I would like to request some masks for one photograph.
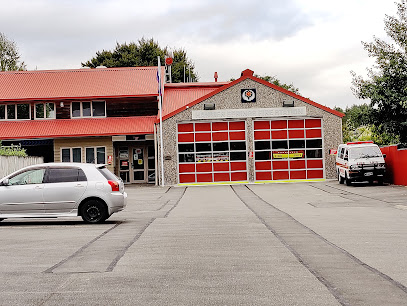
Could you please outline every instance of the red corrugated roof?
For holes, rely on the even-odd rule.
[[[154,123],[157,116],[140,116],[136,117],[104,118],[75,119],[41,120],[13,121],[8,121],[0,122],[0,139],[21,139],[44,138],[73,137],[90,136],[123,135],[129,135],[152,134],[154,130]]]
[[[206,83],[179,83],[165,84],[164,100],[163,107],[163,119],[168,118],[186,108],[186,104],[187,105],[196,100],[211,93],[215,90],[229,83],[229,82],[222,83],[218,82],[210,82]]]
[[[51,99],[64,98],[62,99],[81,98],[110,97],[145,96],[158,96],[157,90],[158,88],[156,77],[157,73],[157,67],[130,67],[128,68],[109,68],[62,70],[24,71],[0,72],[0,101],[19,100]],[[164,76],[164,68],[162,68],[162,76]]]
[[[185,95],[185,99],[178,97],[175,92],[174,95],[171,95],[171,88],[169,88],[169,96],[164,96],[164,102],[172,106],[168,108],[173,108],[178,106],[178,108],[169,112],[165,111],[165,116],[163,113],[163,120],[167,119],[172,116],[183,111],[187,108],[197,104],[227,89],[247,79],[250,79],[288,95],[293,97],[306,103],[321,109],[337,116],[341,117],[345,116],[345,114],[315,102],[307,98],[305,98],[285,89],[253,76],[254,71],[247,69],[242,72],[242,73],[240,78],[236,80],[231,82],[225,83],[222,87],[214,88],[206,94],[202,91],[202,96],[193,101],[187,102],[190,98],[186,92]],[[167,88],[164,95],[168,95]],[[192,95],[193,89],[187,89],[191,91],[191,97]],[[218,83],[209,83],[212,84],[220,84]],[[164,110],[166,107],[164,104]]]

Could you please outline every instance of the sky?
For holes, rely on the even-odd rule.
[[[397,10],[393,0],[343,0],[339,1],[313,0],[158,0],[0,0],[0,31],[17,44],[22,59],[26,64],[28,70],[73,69],[80,68],[82,63],[95,56],[97,51],[115,49],[116,43],[135,42],[142,38],[154,38],[160,45],[176,49],[183,48],[194,63],[200,82],[213,81],[214,71],[218,72],[219,81],[228,81],[232,78],[238,78],[243,70],[250,69],[260,76],[269,75],[277,78],[284,83],[291,84],[298,88],[302,96],[332,108],[336,106],[344,108],[370,101],[357,99],[351,91],[352,71],[366,77],[366,69],[375,64],[363,48],[361,41],[370,42],[374,36],[386,38],[383,21],[386,14],[395,17]]]

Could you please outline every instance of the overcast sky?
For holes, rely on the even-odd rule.
[[[257,74],[274,76],[286,83],[293,83],[304,97],[330,107],[338,106],[344,107],[365,102],[355,98],[351,91],[351,70],[363,75],[373,63],[361,45],[361,41],[371,41],[374,35],[385,39],[384,22],[385,14],[396,15],[396,6],[393,0],[344,0],[338,1],[316,0],[176,0],[167,1],[140,0],[0,0],[0,31],[17,43],[21,55],[29,70],[62,69],[81,68],[80,64],[92,58],[97,51],[114,49],[116,43],[136,41],[142,37],[155,39],[162,46],[185,49],[190,59],[194,62],[201,81],[213,81],[213,72],[218,71],[220,82],[239,77],[242,70],[249,68]]]

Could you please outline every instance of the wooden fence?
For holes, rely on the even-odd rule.
[[[9,174],[26,166],[42,163],[44,162],[43,157],[29,157],[7,156],[0,156],[0,178],[1,178]]]

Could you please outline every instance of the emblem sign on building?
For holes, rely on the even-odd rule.
[[[241,89],[241,102],[244,103],[252,103],[256,102],[256,89]]]

